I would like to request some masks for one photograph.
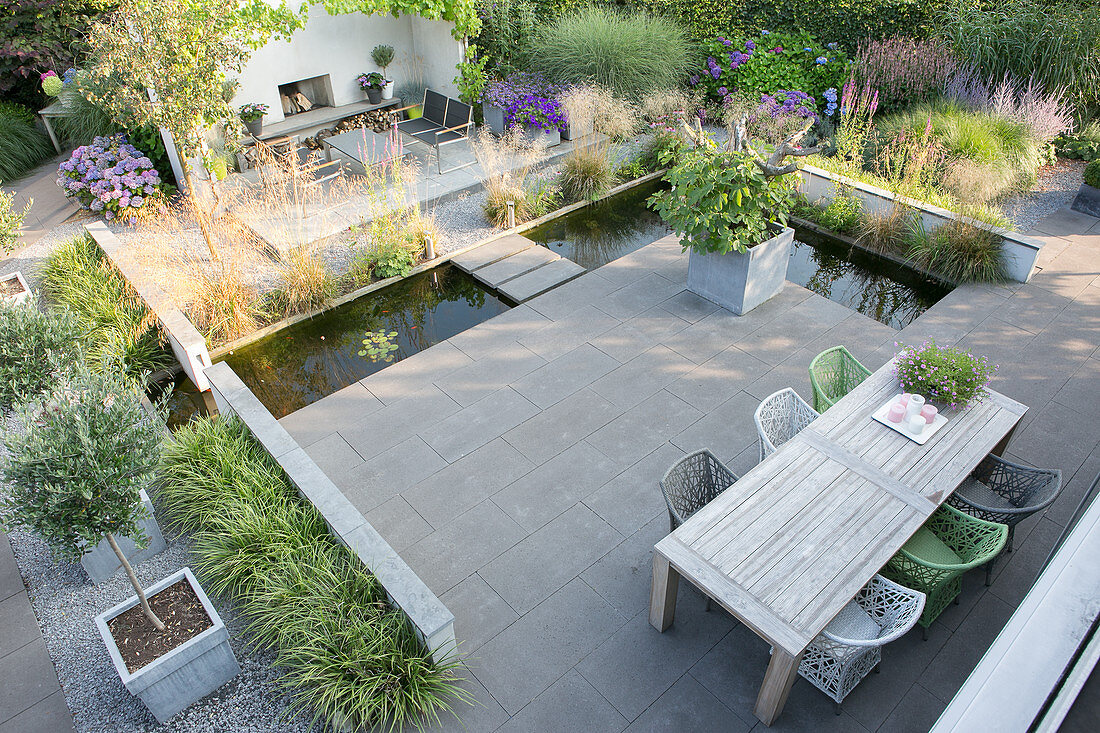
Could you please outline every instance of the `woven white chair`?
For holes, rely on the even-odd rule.
[[[868,673],[880,664],[882,646],[902,636],[913,627],[921,615],[925,601],[925,594],[905,587],[876,574],[825,628],[804,653],[799,666],[799,674],[834,700],[836,704],[836,714],[840,714],[842,701]]]
[[[774,393],[761,402],[754,414],[754,418],[759,438],[759,461],[763,460],[820,415],[791,388],[785,388]]]

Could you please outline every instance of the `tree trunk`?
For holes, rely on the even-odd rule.
[[[209,228],[209,225],[206,219],[206,213],[198,198],[195,194],[195,188],[190,169],[190,165],[185,159],[181,159],[181,163],[184,173],[189,196],[191,197],[201,233],[208,247],[213,262],[220,262],[220,258],[216,249],[213,239],[213,235]]]
[[[116,554],[125,570],[134,589],[139,599],[142,608],[146,616],[154,625],[158,631],[165,631],[165,624],[158,618],[151,608],[144,592],[132,568],[124,554],[118,545],[116,540],[112,533],[108,533],[106,537],[110,545]]]

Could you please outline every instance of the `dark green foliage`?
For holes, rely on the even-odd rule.
[[[839,191],[822,211],[818,220],[821,225],[835,232],[846,234],[853,232],[860,223],[862,216],[862,208],[860,200],[846,190]]]
[[[19,305],[0,302],[0,411],[15,403],[36,397],[54,381],[57,375],[80,357],[82,332],[69,312],[61,308],[49,314],[39,308],[37,302],[32,298]]]
[[[974,64],[989,78],[999,79],[1008,74],[1020,80],[1033,78],[1049,91],[1064,89],[1077,108],[1078,114],[1083,115],[1100,107],[1100,13],[1095,3],[1043,0],[1009,0],[995,3],[955,3],[944,16],[943,33],[961,57]]]
[[[138,524],[145,514],[138,491],[150,488],[163,434],[163,423],[149,416],[142,403],[142,395],[111,369],[95,373],[77,359],[61,382],[40,399],[15,408],[24,430],[3,435],[10,457],[2,469],[9,490],[0,503],[0,515],[5,526],[25,526],[43,538],[60,555],[76,560],[86,549],[80,542],[93,546],[109,534],[144,540]]]
[[[867,38],[881,38],[893,35],[924,36],[931,32],[936,14],[948,4],[947,0],[802,0],[635,0],[633,5],[675,18],[685,25],[697,40],[709,40],[719,35],[733,36],[755,34],[762,30],[777,32],[809,32],[824,43],[835,42],[848,51],[854,51],[860,42]]]
[[[394,730],[433,722],[455,702],[467,699],[456,686],[455,661],[433,662],[401,611],[388,605],[383,589],[350,550],[333,539],[315,508],[301,501],[280,468],[252,439],[241,422],[199,419],[179,430],[163,455],[159,496],[173,521],[193,534],[197,572],[212,590],[235,600],[246,621],[246,632],[254,645],[272,651],[295,707],[330,725]]]
[[[155,317],[122,276],[110,263],[90,237],[80,236],[56,248],[47,261],[43,272],[45,291],[50,298],[71,310],[86,339],[87,358],[94,368],[119,370],[129,379],[138,379],[145,372],[151,372],[172,363],[172,355],[162,344],[158,324]]]
[[[1083,176],[1083,179],[1086,184],[1095,188],[1100,188],[1100,159],[1097,159],[1090,162],[1085,168]]]
[[[20,120],[29,124],[35,123],[36,117],[34,111],[24,105],[11,101],[0,99],[0,117],[7,117],[16,120]]]
[[[68,68],[77,66],[86,51],[84,40],[89,22],[111,6],[113,0],[0,0],[0,92],[7,98],[36,109],[45,106],[50,100],[41,91],[39,74],[53,69],[59,76]]]
[[[617,12],[597,7],[591,7],[565,14],[542,29],[533,42],[529,59],[531,69],[541,73],[550,81],[572,84],[593,83],[608,89],[620,98],[636,98],[648,91],[673,87],[682,82],[693,59],[692,48],[686,32],[679,24],[644,13]]]
[[[1100,120],[1092,120],[1074,134],[1064,134],[1057,137],[1054,141],[1055,151],[1059,157],[1089,161],[1100,159]]]
[[[524,61],[536,26],[536,15],[535,4],[530,0],[481,0],[478,11],[483,25],[475,43],[480,54],[489,58],[486,71],[502,77],[525,67]]]
[[[54,155],[55,151],[46,135],[38,130],[34,124],[26,121],[19,108],[0,109],[0,180],[10,181],[20,178]]]

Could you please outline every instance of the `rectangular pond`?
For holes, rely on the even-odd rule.
[[[453,266],[445,265],[411,277],[289,327],[234,352],[223,358],[276,418],[280,418],[407,357],[508,310],[511,304]],[[385,334],[382,342],[396,347],[386,360],[361,354],[368,334]]]
[[[886,259],[807,232],[798,231],[786,279],[898,330],[910,323],[949,292],[950,288],[911,269]],[[645,207],[646,200],[665,185],[658,180],[623,192],[541,225],[523,235],[591,270],[672,233],[656,213]]]

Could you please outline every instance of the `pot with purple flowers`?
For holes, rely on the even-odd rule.
[[[386,84],[386,80],[380,72],[368,72],[358,76],[356,80],[362,90],[366,92],[369,104],[380,104],[382,101],[384,88]]]
[[[562,85],[552,84],[536,74],[525,72],[516,72],[504,78],[490,81],[482,97],[483,116],[486,124],[494,134],[501,136],[514,126],[518,125],[524,129],[525,137],[531,140],[542,140],[549,146],[557,145],[561,139],[568,139],[569,125],[558,99],[565,89]]]
[[[257,103],[250,103],[242,106],[239,111],[239,115],[248,133],[254,137],[259,137],[262,133],[262,120],[268,109],[268,105]]]

